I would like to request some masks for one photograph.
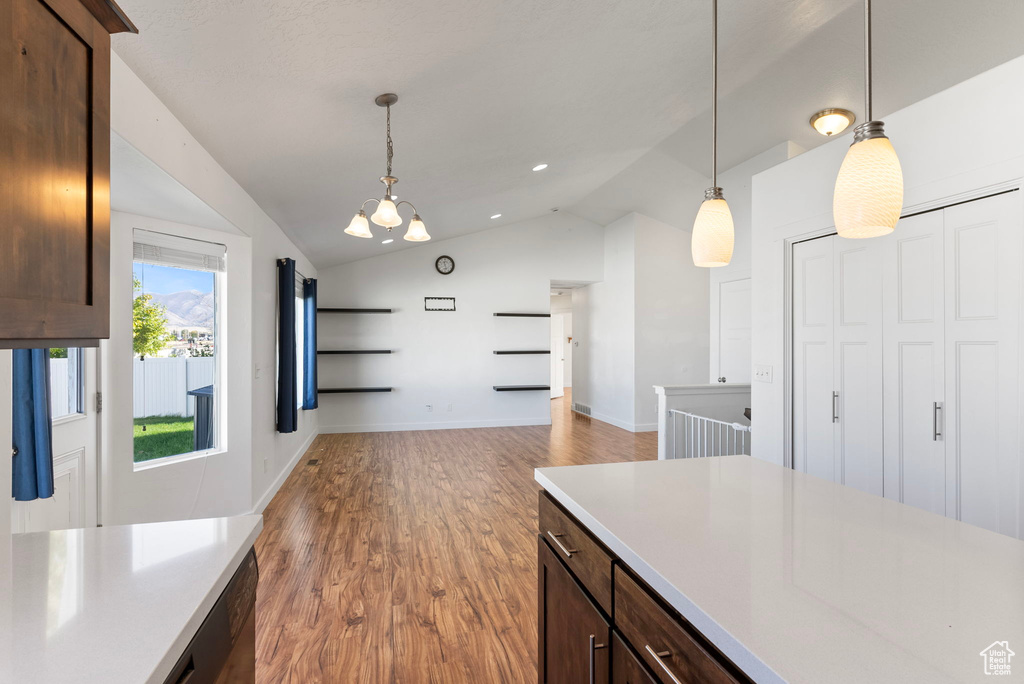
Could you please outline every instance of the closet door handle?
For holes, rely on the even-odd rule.
[[[939,402],[933,402],[933,441],[939,441],[943,436],[941,429],[942,424],[939,417],[939,412],[943,410],[943,404]]]
[[[839,409],[838,405],[839,399],[839,391],[833,391],[832,396],[832,423],[839,423]]]

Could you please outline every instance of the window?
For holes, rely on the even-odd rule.
[[[225,276],[225,249],[223,245],[136,229],[134,238],[133,297],[134,459],[136,463],[214,449],[218,446],[219,390],[219,359],[223,340],[218,329],[218,317]]]
[[[80,348],[51,348],[50,353],[50,395],[51,419],[54,420],[72,415],[84,413],[84,381],[83,372],[84,350]]]

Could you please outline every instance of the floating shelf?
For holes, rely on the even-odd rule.
[[[494,317],[520,317],[543,318],[550,318],[550,313],[526,313],[504,312],[493,313]]]
[[[327,355],[354,355],[377,354],[392,354],[394,350],[386,349],[380,350],[318,350],[317,353]]]
[[[512,391],[535,391],[550,390],[550,386],[546,385],[509,385],[507,386],[493,386],[493,390],[501,392]]]
[[[535,355],[550,354],[550,350],[496,350],[492,353],[496,355]]]
[[[326,394],[331,393],[369,393],[392,392],[394,388],[390,387],[351,387],[347,388],[319,388],[317,392]]]
[[[389,314],[393,312],[393,309],[387,308],[318,308],[317,313],[331,313],[354,314]]]

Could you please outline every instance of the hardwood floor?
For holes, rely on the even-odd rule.
[[[633,433],[569,412],[570,394],[553,401],[553,426],[331,435],[320,435],[265,511],[265,528],[256,544],[260,573],[257,607],[257,680],[263,684],[283,682],[406,683],[522,683],[536,681],[536,567],[537,487],[532,476],[536,467],[656,458],[656,433]]]

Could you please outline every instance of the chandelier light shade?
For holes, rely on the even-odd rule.
[[[392,175],[393,143],[391,136],[390,107],[397,102],[398,96],[392,93],[387,93],[376,97],[375,102],[378,106],[386,108],[386,175],[379,179],[387,187],[381,199],[371,198],[364,201],[360,210],[354,217],[344,232],[355,237],[372,238],[369,221],[386,228],[390,232],[393,228],[401,225],[403,221],[398,210],[402,205],[409,205],[414,214],[405,237],[408,241],[419,242],[430,240],[430,236],[414,205],[405,200],[396,203],[392,188],[399,180]],[[365,211],[366,203],[377,202],[377,207],[373,214],[367,219]],[[383,245],[392,241],[384,240]]]
[[[693,226],[691,245],[692,258],[695,265],[699,267],[719,267],[729,265],[734,247],[734,226],[730,209],[724,198],[712,196],[704,200],[699,210]],[[707,190],[706,196],[713,190],[720,190],[720,187]]]
[[[407,231],[404,237],[405,240],[415,242],[421,242],[429,240],[430,237],[425,228],[424,224],[418,215],[414,215],[410,223]]]
[[[734,224],[730,209],[717,182],[717,90],[718,86],[717,67],[717,0],[712,0],[712,186],[705,191],[705,198],[695,219],[691,238],[691,253],[694,265],[698,267],[717,267],[726,266],[730,263],[734,245]]]
[[[380,201],[376,210],[370,218],[376,225],[390,228],[396,227],[402,224],[402,219],[399,215],[396,206],[392,200],[385,198]]]
[[[366,238],[374,237],[369,229],[368,221],[364,211],[360,210],[353,218],[349,225],[344,232],[355,237]]]
[[[901,166],[893,146],[884,133],[883,122],[872,120],[871,23],[871,0],[865,0],[865,107],[866,121],[854,129],[854,140],[843,161],[836,182],[833,201],[833,216],[837,232],[843,238],[867,238],[885,235],[893,231],[900,217],[903,201],[903,179]]]
[[[856,118],[854,114],[848,110],[839,108],[827,108],[816,113],[810,118],[810,122],[817,132],[823,135],[830,137],[839,134],[855,122]]]

